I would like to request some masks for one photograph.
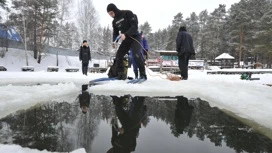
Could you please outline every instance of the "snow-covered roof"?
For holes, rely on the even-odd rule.
[[[177,53],[177,51],[174,51],[170,50],[172,51],[168,50],[155,50],[155,52],[161,52],[166,53],[164,52],[171,53]]]
[[[222,54],[215,58],[216,60],[221,59],[235,59],[235,58],[227,53],[222,53]]]

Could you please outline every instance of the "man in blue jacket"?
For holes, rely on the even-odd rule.
[[[140,79],[147,79],[145,68],[144,61],[141,57],[141,48],[140,44],[139,44],[141,40],[140,35],[138,31],[138,22],[137,17],[132,11],[126,10],[120,10],[112,3],[107,6],[107,11],[110,16],[114,18],[112,23],[113,29],[113,42],[119,35],[121,40],[123,40],[117,51],[116,55],[117,71],[118,75],[117,78],[121,80],[125,80],[126,76],[124,72],[124,67],[123,60],[125,55],[129,53],[127,52],[131,49],[134,59],[136,63],[139,68],[140,74]]]
[[[182,26],[182,28],[181,26],[177,35],[176,42],[176,50],[178,53],[178,58],[179,68],[181,72],[181,79],[183,80],[187,80],[188,78],[188,66],[189,60],[192,55],[195,55],[195,51],[193,45],[193,41],[191,35],[187,32],[186,27]]]
[[[148,52],[149,48],[147,40],[143,34],[142,30],[140,34],[141,36],[141,42],[143,49],[142,50],[142,54],[145,60],[149,59],[148,58]]]
[[[149,50],[147,39],[146,41],[145,35],[144,37],[142,30],[140,34],[141,38],[141,44],[143,48],[142,47],[141,53],[141,57],[144,61],[148,59],[148,48]],[[134,57],[131,51],[129,53],[129,58],[131,62],[129,65],[132,64],[133,66],[133,70],[135,75],[135,79],[138,79],[138,67],[134,59]]]

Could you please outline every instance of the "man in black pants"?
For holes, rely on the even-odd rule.
[[[80,47],[79,60],[82,61],[82,71],[83,75],[86,75],[87,76],[89,61],[90,60],[91,60],[90,48],[89,47],[86,40],[84,40],[83,43],[84,44]]]
[[[189,60],[191,56],[191,55],[195,55],[195,51],[193,45],[193,41],[191,35],[188,33],[187,32],[186,27],[182,26],[183,27],[180,27],[176,40],[176,50],[178,53],[178,58],[179,68],[181,72],[181,79],[183,80],[187,80],[188,78],[188,66]]]
[[[120,38],[123,40],[117,51],[116,55],[117,69],[118,74],[117,78],[121,80],[125,80],[126,79],[126,75],[124,73],[124,67],[123,60],[125,55],[129,53],[127,52],[131,49],[134,59],[136,63],[139,68],[140,74],[140,79],[147,79],[145,69],[145,65],[143,60],[141,57],[141,40],[140,35],[138,31],[138,23],[137,16],[132,12],[128,10],[120,10],[112,3],[107,6],[107,11],[110,16],[114,18],[113,23],[112,21],[113,31],[113,42],[120,35]],[[120,30],[120,34],[119,33]]]

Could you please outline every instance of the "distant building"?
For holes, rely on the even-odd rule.
[[[153,58],[154,59],[149,59],[147,60],[147,64],[151,70],[152,69],[154,71],[174,71],[179,72],[178,63],[178,56],[176,51],[159,50],[155,50],[157,51],[154,51],[155,55]],[[189,69],[204,69],[204,60],[189,60],[189,66],[188,64]]]
[[[227,53],[222,53],[222,54],[215,58],[215,60],[219,61],[219,65],[221,69],[228,68],[233,68],[234,66],[234,60],[235,58]]]

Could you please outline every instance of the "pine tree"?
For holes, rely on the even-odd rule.
[[[104,53],[104,54],[109,56],[111,53],[110,54],[111,49],[112,37],[112,32],[109,27],[108,25],[106,29],[104,26],[103,31],[103,36],[102,45],[102,49]]]
[[[266,29],[264,25],[266,21],[262,22],[261,20],[264,15],[265,14],[271,10],[271,2],[268,0],[257,0],[259,1],[251,0],[242,0],[238,3],[233,5],[230,9],[230,13],[228,21],[229,31],[231,35],[231,44],[238,52],[238,65],[240,68],[240,61],[246,61],[248,56],[251,57],[255,54],[256,59],[264,59],[263,54],[259,54],[260,49],[259,51],[258,47],[262,45],[259,44],[263,41],[256,41],[255,38],[257,38],[259,33],[260,35],[264,29]]]
[[[200,29],[198,37],[199,48],[197,56],[201,58],[207,58],[207,51],[208,51],[207,47],[209,46],[207,46],[208,42],[207,44],[208,41],[206,37],[206,30],[205,28],[207,24],[209,14],[208,16],[208,14],[207,10],[203,10],[205,11],[201,11],[199,15],[199,25]]]
[[[174,25],[173,25],[169,27],[168,30],[168,39],[167,44],[165,50],[169,50],[171,51],[176,50],[176,39],[178,31],[178,27]]]
[[[198,40],[199,30],[200,32],[199,18],[195,13],[194,11],[193,14],[192,12],[190,18],[187,18],[185,22],[184,20],[186,28],[188,32],[189,33],[191,34],[194,44],[195,51],[198,52],[198,44],[199,44]]]
[[[210,59],[211,60],[215,60],[215,58],[220,52],[220,46],[223,40],[223,37],[224,25],[226,22],[226,12],[225,5],[220,4],[219,7],[214,10],[209,16],[207,20],[207,24],[204,26],[205,36],[207,40],[207,54]]]
[[[143,32],[146,37],[148,37],[152,30],[152,29],[149,23],[146,21],[144,24],[139,26],[139,30]]]
[[[183,14],[179,12],[178,14],[174,16],[174,18],[172,22],[172,26],[168,27],[168,39],[167,44],[165,49],[168,50],[176,50],[176,38],[178,31],[179,27],[181,26],[185,26],[185,21],[183,19]]]
[[[250,7],[248,2],[244,0],[242,0],[238,3],[231,6],[229,15],[228,22],[230,28],[229,30],[231,37],[231,45],[237,52],[238,50],[238,67],[240,67],[240,63],[242,60],[242,52],[246,49],[250,49],[249,44],[251,36],[250,35],[251,23],[252,21],[250,15]]]
[[[26,25],[26,34],[28,42],[27,41],[28,45],[33,46],[30,48],[33,48],[34,52],[34,58],[37,58],[37,47],[39,52],[39,56],[38,63],[40,63],[41,59],[41,55],[43,52],[43,50],[45,43],[49,43],[49,38],[50,38],[55,34],[56,24],[54,21],[56,17],[57,13],[57,0],[45,0],[41,1],[31,0],[12,0],[13,8],[18,11],[11,13],[10,17],[10,24],[15,26],[18,30],[21,35],[24,35],[23,24],[22,25],[23,21],[22,19],[23,15],[25,17]]]
[[[272,67],[272,36],[271,38],[272,32],[272,28],[271,30],[272,24],[272,2],[267,1],[263,1],[263,4],[261,5],[259,4],[258,6],[262,6],[261,10],[257,11],[260,13],[260,20],[257,25],[256,31],[253,38],[254,40],[254,48],[253,50],[254,54],[259,55],[260,59],[263,59],[262,63],[267,63],[267,67],[270,68]]]

